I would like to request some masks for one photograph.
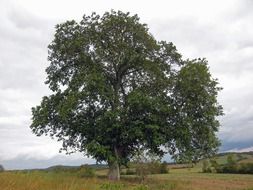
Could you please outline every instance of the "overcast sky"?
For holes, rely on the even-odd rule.
[[[117,10],[128,11],[132,14],[138,14],[142,22],[148,24],[151,33],[159,40],[172,41],[184,58],[192,58],[205,57],[209,62],[211,72],[214,77],[219,79],[220,86],[224,88],[219,95],[219,101],[224,107],[225,115],[220,120],[222,125],[218,134],[222,142],[221,151],[232,150],[236,151],[253,150],[253,14],[253,1],[249,0],[204,0],[193,1],[184,0],[171,1],[157,0],[153,1],[141,0],[94,0],[90,1],[80,0],[65,1],[61,0],[0,0],[0,162],[6,169],[41,168],[57,164],[77,165],[85,163],[95,163],[92,159],[84,157],[80,153],[66,156],[58,151],[62,144],[47,137],[37,137],[31,133],[29,126],[31,122],[31,107],[39,104],[42,97],[50,92],[44,82],[46,77],[44,69],[48,66],[47,57],[47,46],[52,40],[56,24],[73,19],[80,21],[84,13],[88,15],[94,11],[101,14],[112,9]]]

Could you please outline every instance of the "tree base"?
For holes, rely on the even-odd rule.
[[[108,179],[111,180],[116,181],[120,180],[120,177],[119,166],[118,162],[114,161],[116,162],[110,163],[109,162],[109,166]]]

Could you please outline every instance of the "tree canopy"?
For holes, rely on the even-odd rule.
[[[119,166],[128,162],[140,147],[161,156],[168,152],[179,160],[195,160],[209,155],[216,151],[219,144],[216,134],[220,125],[216,117],[222,114],[222,108],[217,101],[217,94],[220,89],[217,80],[211,77],[206,59],[183,60],[173,43],[164,41],[158,41],[149,33],[147,25],[140,23],[137,15],[132,16],[128,13],[110,11],[101,16],[95,13],[90,16],[84,16],[79,23],[73,20],[57,25],[54,38],[49,47],[49,54],[48,59],[50,63],[46,70],[47,76],[46,82],[53,93],[48,96],[44,96],[40,105],[32,108],[32,121],[31,128],[33,132],[39,136],[44,134],[52,136],[63,142],[63,149],[69,152],[80,151],[87,155],[91,156],[98,161],[107,161],[110,167],[109,178],[114,179],[119,179]]]

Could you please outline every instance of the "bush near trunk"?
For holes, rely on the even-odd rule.
[[[135,168],[127,168],[126,171],[121,171],[121,175],[136,175],[141,176],[146,175],[144,176],[151,174],[165,174],[169,173],[169,169],[168,169],[167,164],[166,162],[160,163],[162,162],[151,162],[149,163],[138,163],[133,167]]]
[[[82,165],[80,170],[81,176],[82,177],[95,177],[95,169],[87,165]]]

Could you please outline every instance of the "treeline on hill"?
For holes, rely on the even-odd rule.
[[[236,160],[233,154],[229,154],[227,157],[226,163],[224,164],[219,164],[216,159],[204,160],[203,161],[202,171],[205,173],[225,173],[242,174],[253,174],[253,163],[240,163],[239,161],[243,160],[244,159],[239,153],[238,159]]]
[[[63,171],[67,171],[72,172],[79,171],[80,169],[88,167],[96,170],[99,169],[103,169],[108,168],[108,166],[104,164],[83,164],[85,165],[77,166],[70,166],[58,165],[52,166],[48,168],[44,169],[44,170],[49,171],[54,171],[56,172],[61,171],[59,172]]]
[[[63,172],[74,173],[81,177],[96,177],[96,171],[99,170],[107,169],[108,167],[107,165],[99,164],[93,164],[89,165],[87,164],[83,164],[85,165],[77,166],[65,166],[59,165],[50,167],[46,169],[45,170],[45,171],[52,172],[60,173]]]
[[[162,162],[158,159],[154,159],[146,158],[145,156],[145,161],[143,160],[143,156],[142,159],[139,158],[130,163],[128,167],[122,167],[121,170],[121,175],[135,175],[141,179],[142,180],[148,176],[146,175],[153,174],[164,174],[169,172],[168,167],[168,163],[166,162]],[[59,165],[53,166],[42,170],[49,172],[53,172],[60,173],[65,172],[70,173],[74,173],[81,177],[94,177],[98,176],[97,171],[101,170],[108,170],[108,166],[107,165],[99,164],[90,165],[84,164],[86,165],[76,166],[65,166]],[[26,170],[26,172],[33,171],[31,170]]]
[[[4,168],[1,164],[0,167],[0,172],[4,171]]]

